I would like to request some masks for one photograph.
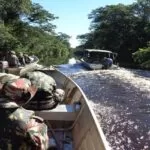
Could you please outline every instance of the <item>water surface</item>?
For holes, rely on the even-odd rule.
[[[83,69],[79,70],[74,67],[69,68],[72,70],[67,69],[66,73],[64,69],[61,70],[73,79],[82,89],[85,93],[88,98],[91,105],[98,119],[106,137],[111,146],[113,150],[150,150],[150,72],[148,71],[136,70],[120,68],[116,70],[111,70],[89,71]]]

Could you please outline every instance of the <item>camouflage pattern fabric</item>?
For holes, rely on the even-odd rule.
[[[20,65],[18,57],[14,54],[11,54],[8,59],[9,66],[12,67],[18,67]]]
[[[7,82],[12,81],[12,80],[20,78],[20,77],[12,74],[4,73],[0,73],[0,83],[3,84]]]
[[[37,90],[31,83],[30,80],[23,78],[19,78],[18,76],[2,73],[0,75],[0,82],[1,86],[0,91],[0,117],[2,121],[0,125],[0,150],[47,150],[48,148],[48,138],[47,127],[42,118],[35,116],[33,111],[26,110],[23,108],[21,106],[28,102],[35,94]]]
[[[28,72],[21,77],[26,78],[30,80],[33,86],[34,85],[37,89],[37,91],[35,95],[28,104],[24,106],[26,108],[32,110],[37,110],[52,109],[56,107],[63,99],[64,95],[64,91],[62,90],[56,90],[56,83],[55,81],[51,76],[47,75],[46,74],[39,71],[35,71],[31,72]]]
[[[5,98],[6,96],[10,101],[14,102],[18,105],[21,106],[28,102],[35,94],[37,90],[34,86],[32,86],[30,81],[28,79],[22,78],[17,78],[19,79],[15,79],[7,82],[3,85],[1,92],[2,90],[2,94]]]
[[[0,117],[4,119],[3,120],[1,123],[0,128],[0,149],[3,150],[47,150],[48,148],[48,142],[47,127],[42,118],[41,118],[34,116],[34,112],[32,111],[26,110],[21,107],[16,109],[17,108],[0,109]]]
[[[23,55],[24,54],[20,52],[18,55],[18,58],[20,65],[25,66],[26,62],[25,64],[25,59]]]
[[[56,84],[55,80],[51,77],[47,75],[46,74],[39,71],[34,71],[32,72],[28,72],[25,74],[21,76],[21,77],[29,79],[33,85],[37,88],[38,88],[38,91],[44,91],[50,93],[51,95],[56,88]]]

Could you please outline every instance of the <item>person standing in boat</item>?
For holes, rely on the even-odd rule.
[[[22,150],[20,149],[29,150],[47,150],[48,148],[48,141],[47,126],[44,122],[42,118],[35,116],[34,111],[27,110],[22,107],[24,105],[34,97],[34,96],[37,91],[37,89],[31,84],[30,80],[16,76],[12,75],[11,75],[9,79],[9,75],[4,74],[0,74],[1,79],[0,86],[1,84],[0,97],[0,115],[1,119],[0,132],[0,149],[5,150]]]

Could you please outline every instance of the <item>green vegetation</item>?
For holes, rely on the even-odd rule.
[[[75,53],[79,56],[82,56],[82,51],[77,50],[88,48],[100,49],[104,49],[111,50],[118,53],[118,60],[120,64],[140,65],[140,67],[150,69],[150,44],[146,44],[150,41],[150,0],[138,0],[130,5],[125,5],[121,4],[115,5],[110,5],[103,7],[98,8],[92,11],[89,15],[89,19],[91,19],[90,32],[78,36],[78,38],[81,42],[81,45],[74,49]],[[0,0],[0,52],[5,52],[9,50],[21,51],[29,54],[33,54],[39,57],[41,63],[46,65],[57,64],[65,63],[70,55],[72,55],[72,50],[70,46],[69,41],[70,37],[64,33],[55,33],[56,26],[52,23],[55,19],[59,19],[55,15],[51,13],[46,10],[41,6],[39,4],[33,3],[29,0]]]
[[[142,69],[143,68],[149,69],[150,67],[150,47],[149,44],[147,48],[140,48],[139,50],[134,53],[133,54],[134,61],[140,65]]]
[[[118,60],[120,64],[131,64],[135,63],[136,66],[137,62],[141,67],[150,69],[150,46],[147,46],[148,41],[150,41],[150,0],[136,0],[138,1],[130,5],[125,5],[121,4],[115,5],[111,5],[103,7],[98,8],[92,11],[89,15],[89,19],[91,19],[90,32],[82,35],[77,36],[80,41],[81,39],[81,45],[77,47],[77,49],[75,50],[88,48],[103,49],[111,50],[118,53]]]
[[[64,63],[67,59],[69,55],[71,50],[69,42],[69,36],[63,33],[56,34],[55,31],[56,26],[52,24],[53,19],[54,20],[59,18],[44,9],[43,7],[38,4],[32,3],[31,0],[10,0],[8,1],[4,0],[0,0],[0,51],[6,52],[6,51],[10,50],[14,50],[18,52],[21,51],[25,53],[32,54],[33,54],[39,57],[42,64],[48,65],[53,64],[59,64]]]

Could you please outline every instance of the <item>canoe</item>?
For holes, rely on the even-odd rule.
[[[47,124],[49,129],[48,133],[51,138],[50,138],[49,142],[56,147],[60,150],[109,150],[111,149],[109,145],[97,119],[92,109],[89,104],[88,100],[86,96],[80,87],[69,77],[68,77],[61,72],[54,68],[50,68],[52,69],[48,69],[40,70],[43,72],[51,76],[55,79],[58,88],[62,88],[65,92],[65,95],[64,102],[56,107],[55,109],[50,110],[36,111],[36,115],[37,115],[43,118]]]

